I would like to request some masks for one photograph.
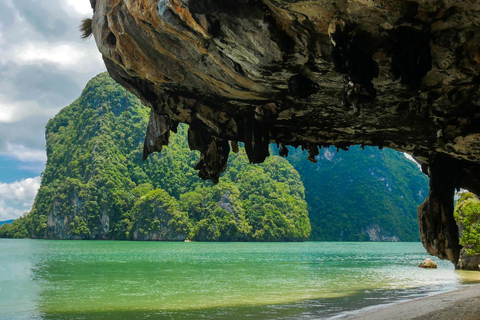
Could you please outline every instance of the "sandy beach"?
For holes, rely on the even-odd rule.
[[[480,284],[476,284],[454,291],[438,294],[431,296],[403,302],[382,307],[367,311],[359,315],[354,315],[344,318],[351,320],[357,320],[366,319],[371,320],[418,319],[453,320],[457,319],[466,320],[480,320]]]

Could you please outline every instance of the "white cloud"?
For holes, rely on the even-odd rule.
[[[33,178],[29,178],[11,183],[0,183],[0,197],[3,199],[17,200],[28,204],[35,196],[40,186],[40,177],[35,177]]]
[[[23,215],[24,212],[27,212],[20,209],[11,207],[7,205],[4,200],[0,198],[0,221],[10,220],[11,219],[15,219]]]
[[[27,117],[34,115],[45,115],[52,116],[59,110],[57,109],[53,110],[42,107],[35,101],[9,101],[10,99],[5,96],[0,94],[0,123],[9,123],[16,122]]]
[[[73,65],[77,63],[82,60],[86,56],[83,52],[76,50],[72,45],[62,44],[51,46],[46,46],[46,43],[28,43],[18,54],[19,60],[28,63],[35,63],[42,62],[55,63],[61,65]]]
[[[36,177],[10,183],[0,183],[0,220],[6,220],[20,217],[23,213],[29,211],[33,204],[35,197],[40,186],[41,177]]]
[[[51,64],[62,70],[69,70],[83,73],[90,72],[104,68],[100,53],[93,43],[86,43],[70,42],[53,44],[45,41],[43,42],[34,41],[36,42],[21,43],[11,46],[3,52],[0,58],[1,64],[13,63],[19,66],[25,66],[43,64]]]
[[[14,117],[16,108],[12,105],[4,105],[0,104],[0,123],[3,122],[13,122]]]
[[[7,151],[4,153],[23,162],[41,162],[45,163],[47,159],[45,150],[41,149],[33,149],[26,147],[22,145],[18,145],[9,143],[7,143]]]
[[[90,14],[92,13],[92,10],[91,5],[89,0],[67,0],[67,4],[71,6],[79,13],[83,15]]]

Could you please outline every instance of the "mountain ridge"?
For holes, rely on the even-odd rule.
[[[148,122],[148,110],[139,101],[104,73],[92,79],[87,85],[79,99],[60,111],[46,126],[47,162],[38,193],[31,212],[22,220],[26,225],[18,235],[53,239],[82,239],[157,240],[182,241],[186,239],[209,241],[300,241],[309,238],[310,228],[303,187],[298,174],[286,160],[275,155],[262,165],[246,166],[248,161],[243,148],[231,156],[229,168],[218,185],[200,179],[192,166],[198,156],[198,152],[191,152],[187,146],[187,127],[183,125],[177,126],[178,133],[170,135],[172,145],[142,161],[144,132]]]
[[[380,166],[379,172],[390,181],[400,181],[399,176],[410,170],[423,178],[409,190],[404,183],[393,183],[398,189],[393,193],[426,192],[426,179],[415,166],[398,152],[367,147],[363,152],[358,146],[347,152],[324,147],[316,158],[316,165],[306,161],[309,152],[291,148],[287,159],[271,155],[263,165],[249,165],[245,150],[241,147],[238,154],[231,153],[227,169],[216,186],[200,179],[192,168],[197,161],[198,152],[188,151],[187,127],[179,125],[176,133],[169,136],[171,144],[143,161],[143,135],[148,121],[148,110],[132,95],[123,89],[105,74],[101,74],[90,81],[79,99],[64,109],[47,124],[46,131],[48,161],[42,179],[42,184],[31,212],[25,219],[29,227],[16,235],[66,239],[214,240],[223,241],[334,240],[410,241],[418,239],[415,206],[419,205],[409,197],[403,203],[400,199],[362,194],[356,195],[366,185],[377,193],[385,191],[377,186],[379,179],[365,180],[365,174],[355,173],[353,163],[362,164],[361,169],[368,173]],[[349,191],[349,196],[355,195],[358,205],[348,208],[338,204],[347,200],[333,199],[343,196],[334,183]],[[369,210],[375,218],[365,225],[362,216]],[[397,164],[402,166],[403,172],[387,173],[394,170]],[[389,160],[392,164],[388,170],[385,165]],[[402,210],[395,209],[398,201]],[[310,220],[307,216],[307,205],[310,212]],[[333,173],[344,173],[340,178]]]

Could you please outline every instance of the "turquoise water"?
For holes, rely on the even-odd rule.
[[[197,243],[94,241],[0,240],[0,319],[265,319],[319,319],[345,315],[362,308],[454,289],[466,284],[480,282],[480,272],[456,272],[451,263],[433,258],[440,267],[435,270],[420,269],[416,266],[428,256],[420,243],[348,243],[326,242],[282,243]]]

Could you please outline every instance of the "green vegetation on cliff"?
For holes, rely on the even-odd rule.
[[[7,220],[9,221],[0,225],[0,238],[27,238],[29,237],[29,233],[27,229],[27,225],[26,223],[27,219],[25,215],[21,217],[12,221],[11,220]]]
[[[465,249],[466,254],[471,256],[480,255],[480,199],[472,193],[466,191],[457,202],[454,213],[457,223],[459,223],[461,232],[460,237],[460,243]]]
[[[47,162],[41,185],[31,212],[6,232],[4,228],[0,228],[0,236],[8,237],[27,236],[40,238],[85,239],[182,240],[186,239],[227,241],[234,240],[278,241],[307,239],[311,232],[303,186],[298,174],[286,160],[276,156],[270,158],[262,165],[246,165],[248,161],[243,149],[230,157],[228,169],[217,186],[200,179],[193,167],[198,158],[198,153],[189,151],[186,136],[187,126],[179,125],[178,133],[171,136],[170,143],[162,152],[151,155],[147,161],[142,161],[143,141],[148,119],[148,109],[140,104],[139,100],[119,86],[106,74],[101,74],[90,81],[79,98],[48,122],[46,129],[47,151]]]
[[[10,224],[15,220],[13,219],[10,220],[0,221],[0,226],[4,225],[5,224]]]
[[[407,159],[402,153],[393,150],[368,147],[363,150],[358,146],[353,146],[349,151],[337,150],[333,147],[321,149],[315,164],[305,160],[309,154],[299,149],[291,149],[287,159],[300,174],[305,189],[312,229],[311,240],[361,241],[365,240],[384,241],[419,241],[417,214],[417,207],[421,204],[428,193],[428,178],[422,173],[414,162]]]
[[[364,151],[354,146],[347,152],[336,152],[334,148],[322,148],[315,164],[306,161],[307,152],[292,148],[287,159],[272,155],[262,165],[249,165],[243,148],[236,154],[231,153],[227,169],[217,185],[201,180],[193,168],[198,159],[198,153],[188,150],[187,127],[180,124],[177,134],[170,135],[170,143],[162,152],[150,155],[146,161],[142,161],[143,143],[149,112],[136,98],[117,84],[106,74],[101,74],[90,81],[79,98],[47,123],[46,134],[48,159],[41,186],[31,212],[11,225],[0,227],[0,237],[26,237],[72,239],[202,240],[225,241],[260,241],[303,240],[309,238],[313,240],[339,240],[418,241],[417,207],[428,192],[428,180],[416,166],[399,152],[368,147]]]

